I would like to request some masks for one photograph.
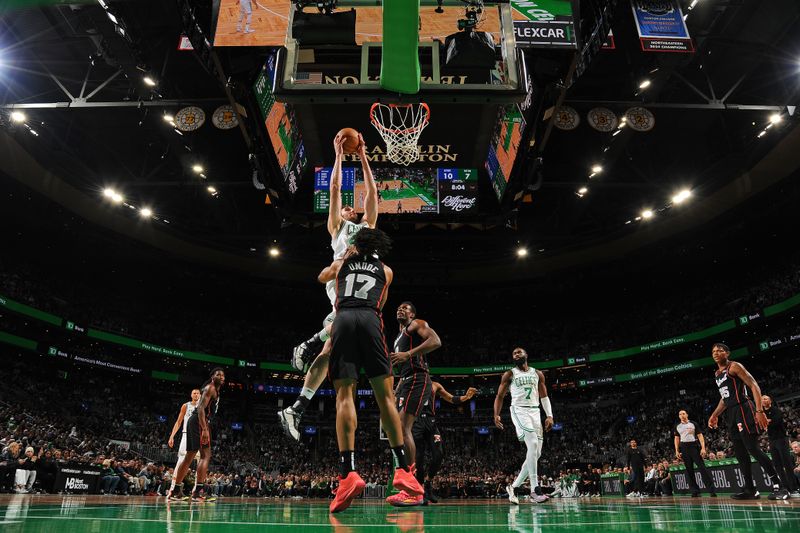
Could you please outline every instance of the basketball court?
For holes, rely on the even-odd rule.
[[[327,500],[283,500],[238,498],[222,499],[214,504],[166,504],[162,498],[83,496],[4,496],[0,497],[0,523],[6,533],[45,531],[56,533],[87,531],[151,533],[156,532],[178,533],[188,531],[292,531],[316,532],[381,531],[426,532],[441,531],[510,531],[534,533],[549,530],[568,532],[576,531],[644,532],[659,531],[698,532],[723,532],[740,530],[742,526],[767,533],[797,530],[800,526],[800,502],[777,502],[760,501],[737,503],[725,499],[655,498],[631,502],[621,498],[553,500],[538,506],[523,503],[517,507],[504,500],[453,500],[421,508],[399,509],[390,507],[380,500],[357,500],[344,514],[330,515]]]

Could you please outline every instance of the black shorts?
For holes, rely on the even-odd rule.
[[[199,420],[196,410],[190,417],[187,422],[187,430],[185,435],[186,441],[186,452],[196,452],[203,448],[210,448],[210,438],[209,440],[209,444],[201,446],[201,434]],[[210,436],[210,429],[209,431],[209,438]]]
[[[752,435],[757,435],[759,431],[755,421],[755,407],[751,401],[745,401],[740,404],[727,408],[728,426],[729,435],[733,439],[738,438],[740,434],[745,433]]]
[[[382,317],[376,310],[368,308],[344,308],[338,310],[332,326],[332,348],[329,365],[328,376],[332,380],[351,378],[357,380],[361,369],[365,371],[367,378],[390,375],[392,370],[385,338]]]
[[[429,374],[424,372],[418,372],[404,378],[400,385],[397,396],[397,407],[399,412],[405,412],[414,416],[418,416],[423,412],[423,408],[429,405],[433,400],[431,395],[432,385]]]
[[[441,433],[437,427],[435,417],[427,413],[422,413],[415,421],[412,430],[412,435],[416,444],[418,449],[425,446],[428,442],[435,443],[441,443]]]

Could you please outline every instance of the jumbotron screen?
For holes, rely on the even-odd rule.
[[[447,214],[468,214],[477,210],[477,169],[449,168],[413,168],[380,167],[372,169],[378,192],[378,213],[426,215]],[[342,205],[351,205],[359,212],[364,212],[365,192],[361,167],[342,167]],[[317,167],[315,171],[313,209],[315,213],[328,213],[330,200],[329,188],[332,167]]]

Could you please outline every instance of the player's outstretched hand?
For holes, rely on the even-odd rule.
[[[464,396],[467,400],[472,398],[478,393],[477,389],[473,387],[469,387],[466,392]]]
[[[411,354],[408,352],[394,352],[390,353],[391,364],[400,364],[406,362],[410,358]]]
[[[337,158],[342,156],[344,152],[343,148],[346,138],[342,136],[337,135],[334,139],[333,143],[334,149],[335,154]]]
[[[546,417],[545,421],[544,426],[545,431],[550,431],[552,428],[554,423],[553,418],[554,417]]]
[[[494,418],[494,422],[495,426],[501,430],[504,430],[504,426],[502,423],[501,418],[499,415],[495,415]]]
[[[707,426],[710,428],[713,429],[716,429],[718,424],[718,417],[713,415],[709,418]]]

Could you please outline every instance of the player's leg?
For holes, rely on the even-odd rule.
[[[237,32],[241,32],[242,28],[242,23],[244,19],[245,15],[245,10],[243,4],[243,0],[239,0],[239,18],[237,24],[236,30]]]
[[[312,357],[320,351],[327,340],[331,337],[332,326],[336,314],[334,309],[323,319],[323,328],[312,336],[293,348],[293,353],[291,363],[296,370],[303,371],[306,364]],[[335,296],[335,283],[329,282],[325,287],[330,298],[333,293]]]
[[[769,477],[773,492],[769,495],[769,499],[779,499],[784,500],[789,498],[789,491],[781,487],[781,480],[777,473],[772,461],[761,448],[756,434],[752,434],[744,430],[741,434],[741,441],[747,452],[751,456],[758,462],[765,474]]]
[[[187,454],[186,448],[187,440],[186,434],[183,433],[179,447],[178,458],[174,470],[174,474],[171,481],[170,487],[166,494],[167,499],[174,499],[182,499],[182,485],[178,487],[178,492],[176,493],[175,491],[177,483],[177,476],[182,467],[184,462],[186,462]],[[193,452],[188,464],[191,464],[191,459],[193,459],[195,454]],[[188,471],[188,467],[187,469],[184,471]]]
[[[406,456],[411,460],[415,460],[416,456],[416,444],[415,444],[412,430],[417,417],[415,415],[404,410],[400,415],[400,418],[403,435],[403,439],[405,444]],[[414,465],[412,462],[412,468]]]
[[[431,457],[427,472],[427,481],[424,487],[426,491],[426,499],[432,503],[438,503],[438,499],[433,490],[432,483],[442,465],[444,456],[442,439],[440,433],[436,424],[432,424],[429,432],[429,440],[427,446],[431,453]]]
[[[201,446],[199,454],[200,456],[198,462],[194,486],[192,490],[192,497],[193,501],[198,501],[202,499],[197,488],[203,487],[205,483],[211,456],[211,445],[210,444]],[[204,494],[203,500],[206,499]]]
[[[531,501],[533,502],[537,501],[536,498],[535,490],[538,485],[538,450],[539,444],[538,437],[535,432],[525,431],[524,440],[526,448],[526,459],[525,463],[531,488]]]
[[[300,441],[300,431],[299,433],[300,422],[305,410],[316,392],[325,380],[329,367],[329,359],[331,348],[331,342],[329,338],[325,343],[322,351],[317,357],[309,368],[304,379],[303,388],[292,406],[286,408],[278,413],[281,425],[285,433],[296,441]]]
[[[422,485],[424,483],[426,474],[425,461],[425,455],[428,448],[427,427],[425,418],[418,418],[412,428],[412,435],[417,445],[414,460],[414,465],[416,466],[415,477]]]

